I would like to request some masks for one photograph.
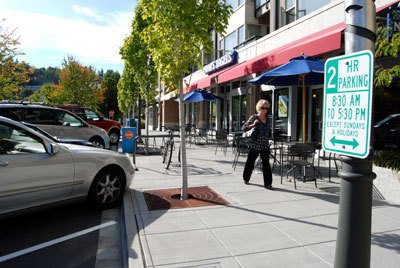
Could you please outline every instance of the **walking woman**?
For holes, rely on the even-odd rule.
[[[272,173],[269,161],[269,153],[270,155],[269,147],[268,134],[270,125],[269,124],[267,115],[270,105],[268,101],[264,99],[260,99],[256,105],[257,114],[252,115],[247,122],[243,125],[242,130],[247,131],[254,127],[258,128],[258,137],[249,144],[250,149],[245,166],[243,174],[243,179],[245,184],[249,184],[250,179],[253,171],[256,159],[260,154],[262,162],[262,168],[264,183],[264,187],[270,190],[274,190],[274,187],[272,185]]]

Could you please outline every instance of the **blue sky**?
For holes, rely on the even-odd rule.
[[[105,71],[109,69],[122,73],[123,65],[118,49],[122,46],[124,38],[130,34],[136,0],[14,0],[0,0],[0,20],[7,19],[1,23],[11,29],[16,29],[15,37],[19,37],[20,44],[19,49],[26,54],[17,58],[23,60],[35,67],[61,67],[62,60],[70,55],[74,57],[85,66],[92,66],[97,70],[103,69]]]

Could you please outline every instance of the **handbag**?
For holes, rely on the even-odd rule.
[[[242,135],[243,138],[249,138],[253,141],[256,141],[258,137],[259,133],[259,131],[258,127],[254,127],[249,130],[244,132]]]

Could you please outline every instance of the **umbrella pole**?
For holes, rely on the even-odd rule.
[[[303,129],[302,127],[303,139],[303,143],[307,142],[306,141],[306,100],[305,83],[305,75],[303,74],[301,75],[300,75],[302,82],[302,121]]]

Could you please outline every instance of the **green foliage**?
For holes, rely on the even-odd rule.
[[[374,158],[373,163],[377,166],[388,168],[393,170],[400,171],[400,150],[383,150],[378,153]]]
[[[123,71],[121,78],[118,82],[117,86],[118,92],[118,106],[121,111],[127,111],[128,108],[134,104],[134,100],[137,98],[138,94],[138,87],[133,78],[132,67],[131,69],[130,65],[125,62],[124,68]]]
[[[28,86],[36,86],[43,85],[47,83],[54,84],[58,84],[59,80],[59,75],[60,69],[55,67],[50,67],[46,68],[38,68],[34,69],[34,72],[30,75],[30,79],[28,83],[25,84]]]
[[[379,24],[378,25],[376,32],[377,37],[375,53],[375,58],[390,58],[388,57],[397,58],[400,56],[400,34],[396,33],[392,34],[389,42],[386,37],[387,29],[385,25]],[[388,87],[392,82],[396,78],[400,77],[400,65],[395,65],[391,67],[384,67],[381,61],[377,61],[375,81],[374,82],[376,87]]]
[[[215,0],[142,0],[141,5],[143,6],[142,15],[143,20],[147,22],[152,22],[146,25],[141,33],[141,37],[146,43],[156,67],[157,71],[161,77],[167,91],[176,90],[180,86],[183,76],[187,71],[189,66],[201,66],[201,52],[203,49],[207,51],[212,50],[212,44],[210,30],[213,29],[218,33],[222,33],[226,27],[231,10],[231,6],[226,4],[225,1]]]
[[[29,96],[28,100],[32,102],[42,102],[55,105],[64,103],[63,102],[63,101],[59,95],[57,93],[57,86],[49,83],[46,83],[37,91],[30,96]]]
[[[0,20],[0,99],[21,99],[20,92],[22,92],[21,84],[23,84],[29,81],[29,75],[34,71],[24,62],[18,62],[15,58],[20,55],[24,55],[17,48],[20,44],[18,38],[14,38],[15,30],[10,30],[6,27],[2,25],[5,20]]]
[[[55,93],[57,96],[56,103],[52,104],[76,104],[82,106],[89,107],[96,110],[99,104],[103,102],[104,98],[104,90],[101,86],[101,82],[100,78],[93,69],[84,66],[71,56],[66,59],[64,59],[60,73],[60,79],[59,84],[56,88]]]
[[[121,56],[125,63],[124,67],[125,77],[123,74],[122,80],[124,80],[128,72],[131,77],[128,78],[129,81],[133,80],[138,87],[133,87],[125,86],[125,90],[134,90],[128,95],[140,96],[145,98],[148,102],[152,102],[156,93],[157,79],[157,75],[154,64],[147,46],[141,38],[141,33],[144,27],[150,23],[142,19],[142,6],[139,2],[135,10],[135,15],[132,24],[132,31],[129,37],[126,38],[120,52]],[[121,95],[126,91],[121,89]],[[125,82],[125,81],[121,81],[121,87]],[[124,98],[122,95],[121,99]]]
[[[104,96],[105,97],[104,101],[99,107],[100,112],[105,115],[107,116],[110,110],[114,110],[115,114],[114,118],[120,117],[119,116],[120,112],[118,106],[117,94],[118,92],[117,86],[120,79],[120,74],[111,70],[107,70],[105,74],[103,72],[102,75],[103,79],[101,83],[101,87],[105,89]]]

